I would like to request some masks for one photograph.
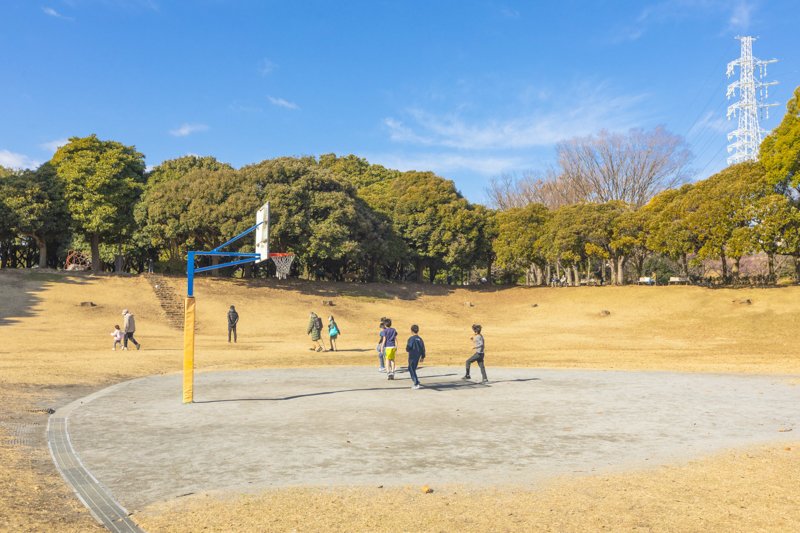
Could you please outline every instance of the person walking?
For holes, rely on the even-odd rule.
[[[321,318],[311,311],[307,331],[311,338],[312,344],[310,350],[320,352],[325,351],[325,346],[321,339],[322,322]]]
[[[474,354],[466,360],[466,373],[462,380],[470,380],[470,367],[473,362],[476,362],[482,373],[482,383],[487,385],[488,381],[484,363],[485,345],[484,338],[481,333],[482,327],[478,324],[474,324],[472,328],[474,335],[470,338],[474,344]]]
[[[378,354],[379,366],[379,372],[385,373],[386,371],[384,359],[383,341],[385,333],[385,317],[382,317],[380,321],[379,330],[379,340],[376,349]]]
[[[336,341],[341,332],[332,314],[331,316],[330,314],[328,322],[328,327],[329,343],[331,347],[331,351],[337,351]]]
[[[228,343],[232,342],[231,341],[231,336],[233,336],[233,342],[236,343],[237,341],[237,327],[239,316],[233,305],[231,305],[227,314],[228,332]]]
[[[408,339],[406,349],[408,356],[408,370],[412,380],[412,388],[417,390],[421,388],[417,373],[419,362],[425,360],[425,346],[422,338],[418,335],[419,331],[419,328],[416,324],[411,326],[412,336]]]
[[[122,311],[123,319],[123,325],[124,337],[122,350],[128,350],[128,340],[132,341],[137,350],[141,349],[141,344],[133,337],[136,329],[134,315],[127,309]]]
[[[395,380],[396,361],[395,363],[397,347],[396,345],[397,339],[397,333],[396,329],[392,327],[392,322],[390,318],[385,318],[384,322],[385,327],[382,345],[386,362],[387,376],[389,380]]]

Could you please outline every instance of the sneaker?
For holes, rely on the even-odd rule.
[[[122,347],[123,352],[124,351],[126,351],[129,349],[126,347]]]
[[[412,387],[412,388],[416,390],[419,389],[421,389],[421,385],[419,384],[417,384]]]
[[[114,347],[113,346],[112,351],[116,351],[116,348]]]
[[[137,344],[136,347],[137,350],[140,350],[141,348],[141,344]]]
[[[472,378],[468,375],[466,375],[461,378],[461,379],[466,381],[471,379]]]
[[[379,367],[379,372],[384,373],[386,373],[386,369],[382,367],[380,369]]]
[[[388,380],[394,380],[394,373],[388,373],[388,377],[387,375]]]
[[[484,379],[480,382],[483,384],[488,384],[489,382],[489,380],[488,379]]]

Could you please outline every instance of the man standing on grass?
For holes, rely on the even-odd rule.
[[[123,323],[124,338],[122,350],[127,350],[128,342],[129,340],[133,342],[137,350],[141,349],[141,344],[134,339],[135,323],[134,315],[126,308],[122,313],[124,322]]]
[[[417,374],[417,368],[420,361],[424,360],[425,356],[425,346],[423,341],[418,334],[419,328],[416,324],[411,326],[412,336],[408,339],[406,349],[408,353],[408,370],[412,380],[413,385],[412,386],[413,389],[420,389],[421,387]]]
[[[227,314],[228,330],[228,343],[232,342],[231,341],[231,334],[233,334],[233,342],[236,343],[237,341],[237,327],[239,316],[233,305],[231,305],[229,310]]]

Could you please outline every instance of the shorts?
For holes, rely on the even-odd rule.
[[[385,350],[385,359],[388,361],[394,361],[395,359],[397,348],[395,347],[386,347]]]

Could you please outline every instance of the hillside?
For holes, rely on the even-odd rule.
[[[476,321],[484,325],[488,366],[568,367],[726,372],[800,373],[800,350],[789,333],[797,327],[800,314],[800,286],[775,289],[707,289],[695,287],[504,288],[455,288],[410,284],[365,285],[295,281],[254,281],[202,278],[196,282],[198,314],[197,369],[324,365],[373,365],[378,318],[389,315],[404,338],[410,325],[417,322],[435,364],[459,364],[470,354],[470,325]],[[100,384],[133,376],[180,371],[183,332],[168,325],[155,294],[145,278],[74,275],[42,272],[0,271],[0,330],[2,334],[0,381],[35,384]],[[343,332],[337,353],[312,354],[305,332],[310,309],[325,317],[333,312]],[[112,352],[110,332],[121,320],[121,309],[130,308],[137,318],[137,337],[145,348],[141,352]],[[238,344],[230,347],[226,341],[225,312],[232,303],[241,315]],[[181,277],[167,280],[179,296],[185,291]],[[333,300],[333,307],[321,305],[323,300]],[[95,307],[82,307],[80,302],[93,302]]]

